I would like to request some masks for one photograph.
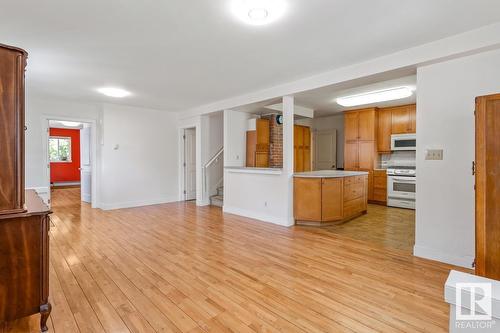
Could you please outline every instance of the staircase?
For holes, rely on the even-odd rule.
[[[223,198],[224,188],[225,187],[221,186],[217,188],[217,194],[211,196],[210,199],[210,204],[214,206],[221,207],[223,207]]]

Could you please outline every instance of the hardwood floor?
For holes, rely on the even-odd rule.
[[[415,211],[413,210],[389,207],[378,205],[368,204],[368,213],[360,217],[342,224],[326,227],[325,230],[340,235],[363,241],[369,242],[377,246],[393,249],[398,249],[406,252],[412,254],[415,241]]]
[[[285,228],[223,213],[219,208],[209,207],[197,208],[193,203],[176,203],[113,211],[92,210],[87,204],[80,205],[77,189],[66,189],[53,192],[54,213],[52,217],[50,261],[50,299],[54,308],[48,323],[52,332],[247,332],[446,332],[448,325],[448,307],[443,301],[443,288],[450,266],[412,257],[403,252],[385,249],[323,230],[299,227]],[[38,317],[34,316],[15,322],[4,324],[0,332],[38,332]]]

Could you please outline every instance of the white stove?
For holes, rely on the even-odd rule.
[[[387,196],[388,194],[387,202],[388,206],[412,209],[415,209],[416,191],[416,167],[413,165],[394,165],[387,168]]]

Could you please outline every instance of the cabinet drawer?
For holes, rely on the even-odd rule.
[[[344,180],[344,184],[347,185],[362,183],[361,184],[364,182],[364,176],[352,176],[350,177],[345,177]]]
[[[356,183],[352,184],[349,184],[344,186],[344,201],[349,201],[355,199],[360,198],[364,196],[364,184],[362,183]]]
[[[348,201],[344,203],[344,218],[348,218],[349,217],[360,213],[364,211],[365,209],[364,199],[363,197]]]

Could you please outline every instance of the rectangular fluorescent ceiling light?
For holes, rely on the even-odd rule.
[[[370,92],[366,93],[348,96],[336,98],[336,101],[340,106],[349,107],[370,104],[387,101],[396,100],[409,97],[413,94],[413,87],[404,86],[402,87],[398,87]]]

